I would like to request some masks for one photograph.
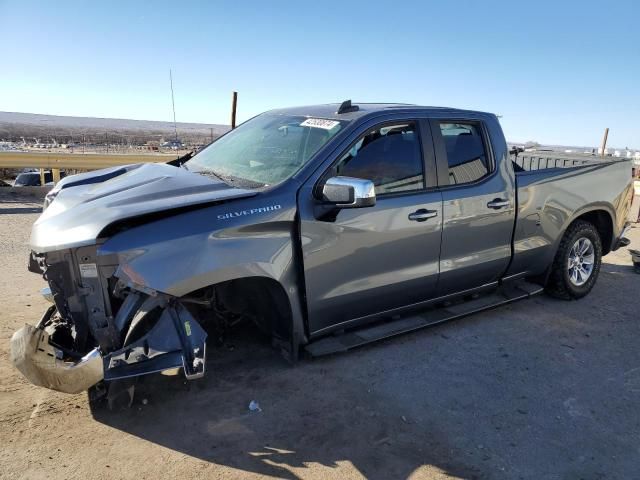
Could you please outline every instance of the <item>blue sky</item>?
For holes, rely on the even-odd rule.
[[[610,127],[609,145],[640,148],[640,2],[634,0],[584,1],[429,1],[250,1],[42,2],[0,0],[0,110],[52,114],[161,120],[172,120],[168,70],[173,69],[178,121],[228,123],[231,90],[239,91],[239,121],[274,107],[341,101],[348,98],[358,101],[391,101],[487,110],[503,116],[501,121],[509,140],[571,145],[599,145],[604,127]]]

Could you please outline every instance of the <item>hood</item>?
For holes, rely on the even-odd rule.
[[[166,164],[151,163],[117,167],[66,177],[49,193],[49,205],[33,226],[30,243],[32,250],[41,253],[67,248],[71,248],[93,244],[102,230],[113,222],[142,215],[231,199],[253,196],[257,192],[233,187],[219,180]]]

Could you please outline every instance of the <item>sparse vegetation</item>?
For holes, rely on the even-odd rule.
[[[175,136],[173,123],[156,121],[59,116],[6,112],[0,112],[0,140],[18,143],[24,141],[28,144],[33,144],[37,141],[48,144],[55,142],[62,145],[94,145],[139,146],[173,140]],[[229,128],[225,125],[211,124],[177,123],[178,137],[185,146],[205,145],[222,134]]]

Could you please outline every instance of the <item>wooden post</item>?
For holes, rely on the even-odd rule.
[[[237,97],[237,93],[238,92],[234,91],[232,97],[232,101],[231,122],[231,129],[235,129],[236,127],[236,117]]]
[[[605,130],[601,148],[601,156],[603,157],[605,156],[605,152],[608,136],[609,130],[608,126]]]
[[[53,168],[52,171],[52,179],[54,183],[54,185],[58,183],[60,180],[60,169],[56,168]]]
[[[45,181],[45,172],[44,168],[41,168],[39,169],[40,175],[41,186],[44,186],[46,182]]]

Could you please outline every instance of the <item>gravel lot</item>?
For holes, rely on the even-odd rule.
[[[640,351],[637,347],[639,332],[640,275],[634,274],[626,248],[605,257],[598,285],[588,297],[578,302],[562,302],[543,296],[359,349],[353,352],[289,366],[252,332],[229,340],[235,347],[211,348],[205,379],[186,383],[178,377],[150,376],[138,387],[133,407],[119,412],[90,408],[85,394],[67,395],[28,385],[8,363],[8,342],[12,332],[26,322],[35,323],[47,305],[37,292],[45,282],[26,270],[30,226],[38,215],[40,204],[0,192],[0,304],[4,307],[0,323],[0,478],[238,478],[271,476],[285,478],[487,478],[563,479],[638,478],[640,467]],[[640,248],[640,227],[630,233],[633,248]],[[262,412],[248,412],[249,401],[258,400]]]

